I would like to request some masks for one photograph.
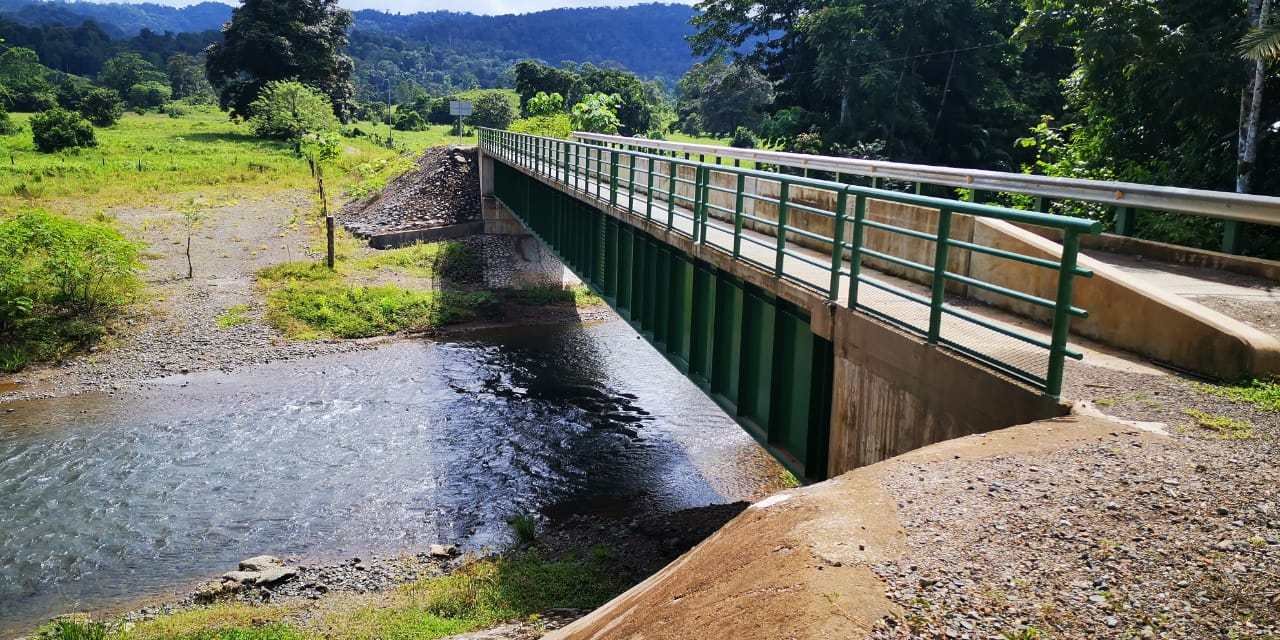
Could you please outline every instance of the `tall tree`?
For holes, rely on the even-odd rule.
[[[1246,58],[1248,79],[1241,96],[1240,133],[1238,141],[1236,191],[1242,193],[1250,193],[1252,186],[1254,169],[1257,157],[1259,132],[1262,112],[1262,103],[1266,80],[1267,60],[1262,56],[1258,56],[1254,59]],[[1255,32],[1265,32],[1269,24],[1270,0],[1252,0],[1250,10]]]
[[[1019,0],[759,0],[704,0],[694,21],[699,32],[690,39],[697,53],[740,52],[771,80],[778,94],[773,108],[788,111],[786,118],[817,130],[794,131],[789,134],[815,133],[832,145],[884,140],[887,154],[894,159],[995,168],[1013,168],[1016,163],[1010,152],[1014,140],[1034,124],[1038,115],[1056,110],[1053,82],[1066,71],[1069,57],[1058,60],[1038,50],[1007,42],[1024,13]]]
[[[103,66],[98,78],[100,84],[116,91],[121,95],[127,95],[133,86],[149,82],[167,82],[165,75],[153,65],[138,54],[133,52],[124,52],[106,61]]]
[[[724,56],[716,55],[695,65],[678,83],[678,114],[690,132],[704,131],[716,134],[730,134],[742,125],[753,130],[758,126],[764,111],[774,100],[773,88],[768,79],[753,66],[742,61],[726,62]]]
[[[339,7],[337,0],[244,0],[243,4],[234,10],[230,21],[223,30],[224,41],[210,46],[207,51],[207,68],[209,80],[219,92],[220,105],[235,117],[252,116],[252,105],[267,82],[292,79],[316,88],[328,96],[338,117],[345,120],[351,112],[354,88],[351,82],[353,62],[344,52],[348,42],[347,31],[352,23],[351,13]]]
[[[172,56],[167,61],[166,65],[173,99],[181,99],[203,95],[209,96],[212,91],[206,76],[204,63],[195,56],[180,53]]]

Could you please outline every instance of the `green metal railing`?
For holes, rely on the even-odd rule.
[[[1087,312],[1072,305],[1073,278],[1093,275],[1077,265],[1080,234],[1099,233],[1100,224],[1089,220],[953,200],[721,164],[635,147],[555,139],[482,128],[478,134],[482,152],[574,193],[690,238],[695,244],[715,248],[836,302],[873,316],[980,361],[1058,398],[1061,392],[1065,357],[1080,359],[1081,354],[1068,346],[1070,318],[1087,316]],[[1062,254],[1057,260],[951,237],[957,215],[1014,222],[1057,230],[1062,234]],[[948,269],[953,249],[1052,271],[1056,284],[1051,298]],[[949,282],[1046,310],[1049,334],[980,315],[947,298]],[[921,207],[939,212],[931,231],[870,219],[868,202],[873,200]],[[932,245],[931,264],[867,244],[868,233],[886,234]],[[891,265],[928,283],[924,292],[863,267],[869,261]],[[776,216],[757,215],[757,208],[772,209]],[[799,224],[794,216],[807,218],[809,225]]]

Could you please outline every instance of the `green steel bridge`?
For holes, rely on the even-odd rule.
[[[497,201],[758,440],[801,477],[816,479],[899,452],[907,441],[881,432],[914,418],[928,434],[906,439],[918,444],[1001,426],[981,422],[1037,419],[1060,413],[1065,359],[1082,357],[1068,342],[1071,320],[1089,315],[1073,303],[1073,284],[1094,274],[1077,264],[1081,237],[1100,232],[1098,221],[1046,213],[1048,198],[1030,199],[1028,210],[991,205],[971,176],[965,200],[955,199],[953,176],[908,179],[870,167],[860,177],[822,166],[801,171],[762,160],[725,159],[675,150],[657,141],[585,135],[570,141],[482,128],[482,192]],[[884,386],[907,389],[902,406],[879,406],[879,401],[845,398],[847,387],[876,387],[861,368],[845,364],[869,355],[909,372],[914,384]],[[1048,252],[1018,235],[1029,228],[1058,237],[1060,249]],[[966,389],[969,377],[997,378],[998,395]],[[1009,404],[1008,416],[995,417],[1002,407],[975,409],[981,403]],[[942,184],[953,198],[924,195]],[[839,463],[836,448],[859,450]]]

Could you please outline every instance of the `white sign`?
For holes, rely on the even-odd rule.
[[[468,101],[454,100],[450,100],[450,116],[461,116],[463,117],[472,115],[472,102]]]

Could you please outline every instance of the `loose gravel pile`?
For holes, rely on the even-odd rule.
[[[898,513],[911,550],[901,559],[874,567],[887,586],[887,595],[906,610],[903,618],[883,621],[874,638],[1274,638],[1280,631],[1280,491],[1277,487],[1276,443],[1266,434],[1251,440],[1223,441],[1194,436],[1148,437],[1132,434],[1039,456],[1012,456],[925,465],[905,465],[885,478],[886,487],[898,498]]]
[[[368,200],[353,203],[345,207],[339,215],[340,222],[352,233],[359,236],[442,227],[480,219],[478,164],[476,150],[444,147],[428,149],[418,160],[415,168],[394,179],[380,194]]]

